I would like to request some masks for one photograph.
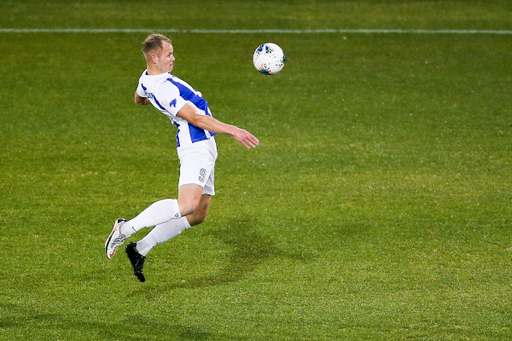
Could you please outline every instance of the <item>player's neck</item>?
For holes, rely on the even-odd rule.
[[[167,72],[165,72],[160,70],[156,65],[152,64],[151,65],[147,65],[147,74],[150,75],[159,75],[165,73]]]

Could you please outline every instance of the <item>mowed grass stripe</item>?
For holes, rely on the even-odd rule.
[[[206,34],[259,34],[264,33],[287,34],[327,34],[332,33],[355,34],[450,34],[473,35],[477,34],[500,35],[512,35],[512,30],[446,30],[410,29],[314,29],[310,30],[306,29],[274,29],[252,30],[238,29],[234,30],[222,29],[136,29],[127,28],[125,29],[119,28],[106,29],[84,28],[56,28],[52,29],[42,28],[0,28],[0,33],[144,33],[148,32],[183,33]]]

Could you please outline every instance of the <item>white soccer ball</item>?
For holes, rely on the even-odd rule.
[[[283,68],[285,61],[285,55],[283,51],[277,44],[271,43],[266,43],[259,46],[255,51],[253,55],[253,63],[256,69],[260,72],[267,75],[272,75],[278,72]]]

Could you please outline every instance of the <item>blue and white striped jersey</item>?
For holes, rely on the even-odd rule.
[[[154,107],[167,116],[178,129],[177,138],[178,147],[189,145],[193,143],[208,139],[216,133],[204,130],[191,124],[187,121],[177,116],[178,113],[188,101],[197,107],[200,114],[212,116],[211,112],[205,99],[202,98],[202,94],[194,89],[186,82],[168,73],[163,73],[159,75],[148,75],[146,69],[141,76],[138,83],[137,92],[139,96],[148,98]]]

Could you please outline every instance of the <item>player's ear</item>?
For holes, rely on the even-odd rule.
[[[157,64],[157,55],[155,54],[153,54],[149,57],[151,57],[151,61],[155,64]]]

